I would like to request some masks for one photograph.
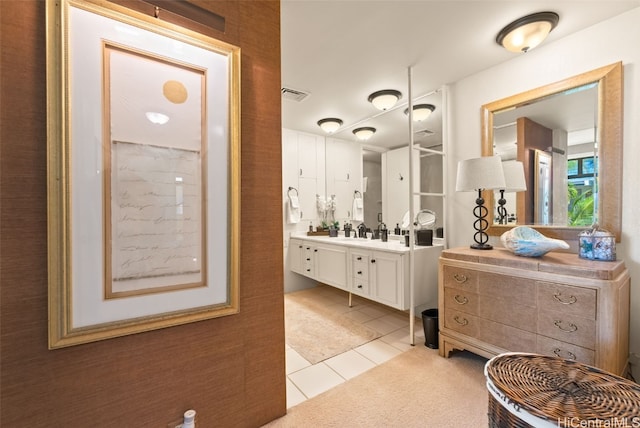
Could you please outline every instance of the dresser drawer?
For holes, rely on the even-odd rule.
[[[444,324],[445,328],[473,337],[477,337],[478,331],[478,320],[475,316],[450,309],[445,311],[444,320]]]
[[[470,314],[477,315],[478,313],[478,295],[467,291],[453,288],[446,288],[445,291],[444,304],[448,311],[450,309],[456,310]]]
[[[518,329],[514,327],[484,319],[478,319],[479,331],[477,337],[482,341],[494,346],[513,352],[531,352],[536,346],[536,341],[537,335],[534,333]]]
[[[444,265],[443,268],[443,284],[445,288],[455,288],[472,292],[477,292],[478,284],[478,272],[474,270]]]
[[[536,280],[485,272],[479,272],[479,280],[481,289],[480,293],[484,295],[493,296],[504,299],[508,299],[513,303],[518,304],[535,306],[536,292]]]
[[[595,352],[592,350],[543,336],[537,335],[537,343],[536,352],[540,354],[559,357],[580,362],[585,364],[594,365],[595,363]]]
[[[537,298],[539,307],[585,318],[596,320],[596,311],[597,291],[593,289],[546,282],[537,282]]]
[[[578,317],[564,313],[548,311],[540,309],[538,313],[538,317],[537,330],[539,334],[586,348],[591,349],[595,349],[596,329],[596,325],[594,320]]]
[[[536,324],[537,322],[537,308],[534,306],[517,304],[508,299],[492,296],[480,295],[479,300],[478,315],[483,318],[533,333],[537,332]]]

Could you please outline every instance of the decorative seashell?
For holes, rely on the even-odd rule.
[[[517,226],[506,232],[501,235],[501,241],[504,247],[508,249],[517,255],[528,257],[540,257],[550,251],[561,249],[569,249],[569,244],[562,240],[550,238],[546,237],[536,230],[526,226]]]

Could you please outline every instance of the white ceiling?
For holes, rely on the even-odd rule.
[[[282,86],[311,93],[302,102],[282,99],[282,127],[318,134],[322,132],[316,123],[322,118],[337,117],[344,121],[343,127],[334,135],[338,138],[357,141],[351,131],[358,126],[374,126],[378,131],[367,144],[385,149],[406,145],[410,139],[406,117],[403,113],[408,98],[408,69],[412,70],[412,97],[430,93],[442,86],[514,58],[516,54],[508,52],[494,42],[499,30],[512,21],[528,14],[543,11],[554,11],[560,15],[560,22],[544,43],[546,44],[636,7],[640,7],[640,0],[501,1],[369,0],[281,0]],[[369,94],[382,89],[397,89],[403,93],[402,107],[382,116],[367,100]],[[419,100],[436,104],[437,110],[425,123],[414,126],[414,132],[425,128],[438,132],[432,138],[439,139],[440,103],[438,93]],[[416,142],[429,146],[428,141],[416,137]]]

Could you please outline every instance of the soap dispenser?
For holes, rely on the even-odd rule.
[[[401,230],[399,224],[400,223],[397,223],[395,228],[394,230],[394,234],[397,235],[401,235]]]
[[[387,242],[388,240],[388,230],[385,224],[383,222],[381,229],[381,241],[383,242]]]

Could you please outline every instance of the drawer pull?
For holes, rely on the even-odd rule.
[[[554,354],[559,357],[562,358],[573,360],[575,360],[577,359],[576,355],[569,351],[565,352],[567,353],[567,356],[566,357],[561,355],[561,349],[559,348],[555,348],[553,351]]]
[[[460,284],[465,283],[468,279],[466,275],[462,274],[454,274],[453,277],[457,283],[458,282]]]
[[[455,316],[454,317],[454,321],[460,325],[465,326],[468,324],[468,320],[466,318],[462,318],[462,321],[458,315],[457,315]]]
[[[360,257],[359,255],[357,258],[358,261],[361,261],[362,259],[361,255]]]
[[[568,300],[563,300],[561,292],[557,292],[554,294],[554,298],[559,302],[563,304],[568,305],[573,304],[577,302],[577,298],[573,295],[570,295]]]
[[[361,285],[357,285],[357,288],[361,289],[364,287]]]
[[[562,327],[562,321],[560,320],[555,320],[554,323],[555,326],[559,329],[565,332],[571,333],[576,331],[579,329],[578,328],[575,324],[571,323],[569,323],[569,328],[567,329]]]
[[[358,275],[362,275],[364,273],[362,271],[358,271],[357,273]]]
[[[456,295],[454,297],[455,302],[461,305],[464,305],[468,303],[468,299],[464,296]]]

